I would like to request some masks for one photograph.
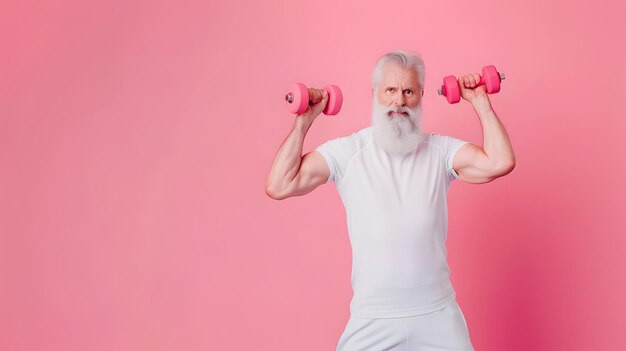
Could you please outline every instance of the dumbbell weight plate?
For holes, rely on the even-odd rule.
[[[450,104],[459,103],[461,95],[460,94],[460,89],[459,84],[455,76],[451,75],[445,77],[443,81],[442,91],[444,96],[445,95],[447,100]]]
[[[481,81],[485,81],[484,82],[486,86],[488,94],[498,93],[500,90],[500,83],[501,81],[500,76],[496,69],[494,65],[483,66]]]
[[[336,115],[340,110],[342,106],[343,98],[342,93],[339,87],[335,85],[328,85],[324,87],[328,94],[328,101],[323,113],[327,115]]]
[[[290,86],[287,94],[285,96],[285,101],[288,110],[292,113],[297,114],[301,114],[307,111],[309,102],[309,96],[307,87],[301,83],[295,83]]]

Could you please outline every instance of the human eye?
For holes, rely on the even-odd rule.
[[[387,87],[389,88],[386,88],[386,92],[389,93],[393,93],[395,92],[395,88],[391,87]]]
[[[414,91],[411,89],[406,89],[405,92],[407,95],[413,95]]]

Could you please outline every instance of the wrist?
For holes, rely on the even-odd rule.
[[[491,110],[492,109],[490,101],[488,97],[486,96],[482,96],[484,97],[478,97],[473,100],[472,103],[473,108],[479,113],[482,112],[487,112]]]
[[[294,129],[296,129],[305,133],[306,133],[312,124],[312,120],[307,118],[302,117],[301,115],[297,115],[294,122]]]

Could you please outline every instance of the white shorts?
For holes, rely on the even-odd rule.
[[[435,312],[415,316],[395,318],[362,318],[351,316],[339,340],[336,351],[384,351],[388,350],[403,351],[475,351],[470,340],[468,328],[465,319],[455,298],[449,305]]]

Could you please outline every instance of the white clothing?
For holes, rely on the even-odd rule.
[[[348,232],[352,248],[352,286],[354,294],[350,306],[351,315],[362,318],[391,318],[412,316],[429,313],[441,309],[457,297],[449,279],[450,271],[446,260],[447,254],[445,243],[447,236],[447,191],[452,181],[459,177],[451,167],[455,153],[468,141],[432,133],[427,134],[414,153],[404,156],[389,154],[377,146],[372,135],[373,127],[369,126],[350,135],[329,140],[316,148],[329,165],[330,173],[327,183],[333,180],[346,210]]]
[[[351,315],[340,337],[336,347],[336,351],[379,351],[383,350],[406,351],[474,351],[466,321],[460,307],[455,298],[446,307],[434,312],[410,317],[396,318],[363,319]]]

